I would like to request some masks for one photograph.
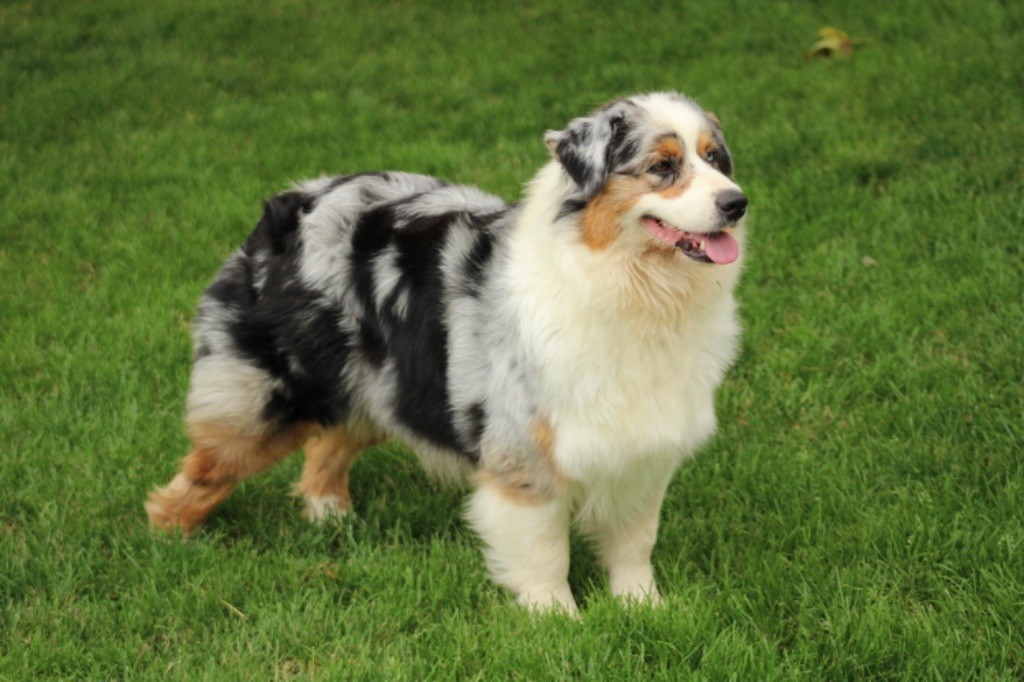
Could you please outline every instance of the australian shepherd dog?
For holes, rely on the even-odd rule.
[[[173,481],[151,493],[145,507],[154,525],[191,532],[241,482],[302,447],[306,457],[298,488],[311,522],[340,519],[350,507],[348,470],[362,450],[396,436],[409,444],[429,471],[468,477],[473,486],[466,518],[480,536],[491,576],[531,609],[577,609],[568,581],[571,524],[592,539],[614,594],[632,601],[660,601],[650,560],[666,488],[676,468],[715,431],[714,394],[737,351],[739,328],[734,292],[742,259],[747,198],[732,179],[732,161],[718,120],[692,100],[675,93],[652,93],[616,100],[544,137],[552,158],[528,185],[523,201],[511,205],[478,189],[416,174],[381,172],[309,180],[264,202],[264,214],[245,244],[231,255],[201,299],[194,327],[194,363],[185,411],[191,448]]]

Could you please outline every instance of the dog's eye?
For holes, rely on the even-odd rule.
[[[720,158],[719,153],[716,149],[708,149],[705,155],[705,161],[713,166],[717,166]]]
[[[649,172],[660,175],[668,175],[674,173],[675,169],[675,166],[671,160],[666,159],[658,162],[649,168]]]

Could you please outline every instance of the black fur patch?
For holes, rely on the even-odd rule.
[[[246,248],[240,252],[236,253],[222,269],[216,278],[206,289],[205,296],[225,305],[244,309],[254,305],[257,299],[257,293],[254,287],[254,276],[251,265],[250,256]]]
[[[347,362],[351,344],[335,312],[322,305],[318,294],[299,283],[296,278],[300,245],[296,235],[301,215],[311,204],[308,196],[298,192],[289,192],[266,201],[263,217],[239,254],[233,267],[226,267],[206,292],[207,296],[227,306],[233,313],[226,328],[237,351],[280,382],[264,409],[264,418],[273,422],[315,421],[326,425],[338,422],[349,409],[349,398],[343,390],[342,370]],[[257,268],[264,282],[260,290],[256,289]]]
[[[627,101],[621,100],[612,103],[590,118],[574,120],[564,132],[555,148],[555,154],[565,170],[582,191],[583,198],[588,200],[603,187],[608,174],[612,169],[626,162],[639,152],[638,142],[630,137],[633,127],[627,117],[633,105]],[[601,161],[594,163],[595,158]]]
[[[728,177],[732,177],[733,167],[730,155],[723,144],[719,149],[718,168],[722,173]]]
[[[717,118],[710,121],[712,125],[711,132],[711,138],[716,143],[718,150],[718,159],[716,165],[719,171],[728,177],[732,177],[733,169],[732,160],[725,142],[724,135],[720,127],[717,123]]]
[[[462,291],[471,296],[479,296],[484,283],[484,270],[493,253],[493,236],[485,232],[480,232],[474,245],[466,259]]]
[[[468,217],[463,211],[434,214],[398,222],[397,207],[405,201],[379,206],[367,212],[356,225],[352,240],[352,279],[356,295],[362,307],[358,345],[367,361],[379,370],[387,361],[393,363],[396,373],[395,413],[398,418],[417,433],[440,446],[460,450],[453,423],[447,385],[447,331],[443,323],[444,288],[441,267],[441,253],[449,230],[454,222]],[[400,280],[388,301],[379,309],[374,296],[375,286],[374,260],[390,247],[397,251],[396,264],[400,272]],[[403,289],[408,298],[405,315],[399,319],[393,301]]]
[[[569,199],[564,201],[563,201],[556,216],[556,221],[564,218],[583,210],[588,205],[586,201],[575,199]]]
[[[465,214],[453,212],[414,219],[395,232],[401,283],[409,292],[406,314],[403,320],[391,319],[388,352],[394,361],[397,375],[396,415],[413,430],[440,446],[461,451],[452,421],[451,404],[447,386],[447,330],[444,325],[443,304],[444,287],[441,266],[441,251],[451,224]],[[383,311],[385,318],[391,317],[390,311]]]
[[[469,442],[465,444],[465,451],[474,461],[478,460],[480,455],[479,451],[480,445],[483,435],[484,426],[486,422],[486,411],[483,403],[475,403],[469,409],[467,414],[469,425]]]
[[[362,314],[358,322],[359,330],[359,346],[368,362],[377,368],[381,367],[387,355],[387,334],[374,299],[374,274],[373,261],[382,251],[394,242],[395,208],[387,204],[375,208],[363,214],[356,226],[352,237],[351,276],[355,292],[362,308]]]
[[[584,158],[582,151],[590,142],[591,134],[589,122],[584,122],[573,128],[566,130],[563,137],[556,147],[556,154],[560,163],[572,179],[588,196],[598,188],[599,184],[598,176],[603,175],[603,169],[596,168]]]
[[[615,117],[610,123],[611,129],[611,137],[605,151],[606,169],[611,170],[632,156],[636,154],[638,148],[635,143],[629,144],[628,142],[631,129],[624,116]]]
[[[281,254],[294,239],[295,232],[299,229],[300,215],[311,211],[314,202],[313,197],[299,191],[291,191],[279,194],[265,201],[263,216],[250,236],[247,245],[247,251],[251,253],[258,250],[269,249],[272,253]]]
[[[627,133],[617,140],[613,139],[613,143],[609,149],[609,167],[615,169],[627,164],[635,159],[638,155],[640,151],[640,145],[639,140],[629,137]]]
[[[274,392],[265,410],[266,415],[282,422],[313,421],[326,426],[340,422],[350,409],[350,398],[343,389],[342,376],[350,354],[351,344],[349,337],[342,328],[340,318],[337,312],[314,301],[303,307],[303,317],[290,316],[288,321],[280,326],[276,341],[279,355],[285,362],[281,376],[283,386]],[[287,295],[284,300],[294,300],[293,295]]]
[[[494,234],[484,229],[501,216],[503,212],[496,213],[479,217],[475,226],[477,227],[476,240],[464,263],[463,283],[461,289],[462,293],[474,297],[479,296],[484,284],[484,275],[487,265],[492,257],[494,249]]]
[[[348,175],[333,177],[323,192],[325,194],[339,187],[354,181],[366,178],[377,178],[385,182],[389,181],[389,174],[386,172],[363,172]]]

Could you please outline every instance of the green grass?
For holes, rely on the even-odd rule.
[[[217,678],[486,679],[490,678],[995,679],[1024,676],[1024,275],[1021,229],[1024,212],[1024,6],[1014,2],[686,3],[564,2],[556,6],[311,2],[35,2],[0,3],[0,678]],[[296,459],[243,486],[196,538],[186,541],[150,531],[140,505],[148,488],[169,478],[186,445],[180,424],[190,356],[188,322],[201,289],[258,218],[260,199],[303,177],[380,168],[413,170],[476,184],[511,199],[547,154],[540,136],[612,96],[665,87],[684,90],[721,116],[752,206],[751,253],[741,293],[745,331],[743,356],[719,394],[720,434],[671,484],[654,561],[669,607],[659,611],[625,610],[609,598],[589,548],[577,540],[572,584],[585,609],[582,621],[531,620],[488,582],[475,540],[460,518],[461,494],[434,486],[399,447],[383,448],[357,463],[352,484],[358,516],[342,533],[307,526],[288,492],[299,471]],[[823,24],[872,40],[847,60],[801,60]]]

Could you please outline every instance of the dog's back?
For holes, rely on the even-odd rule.
[[[404,427],[437,445],[475,457],[476,443],[456,433],[447,386],[447,333],[445,312],[457,297],[473,296],[481,286],[506,207],[502,201],[473,188],[449,185],[434,178],[402,173],[373,173],[310,182],[265,201],[263,217],[243,247],[232,256],[203,295],[195,325],[196,362],[188,409],[191,422],[237,420],[239,410],[250,412],[247,421],[252,430],[268,432],[302,421],[331,426],[369,415],[386,427]],[[225,391],[224,376],[242,363],[248,384],[235,398]]]

